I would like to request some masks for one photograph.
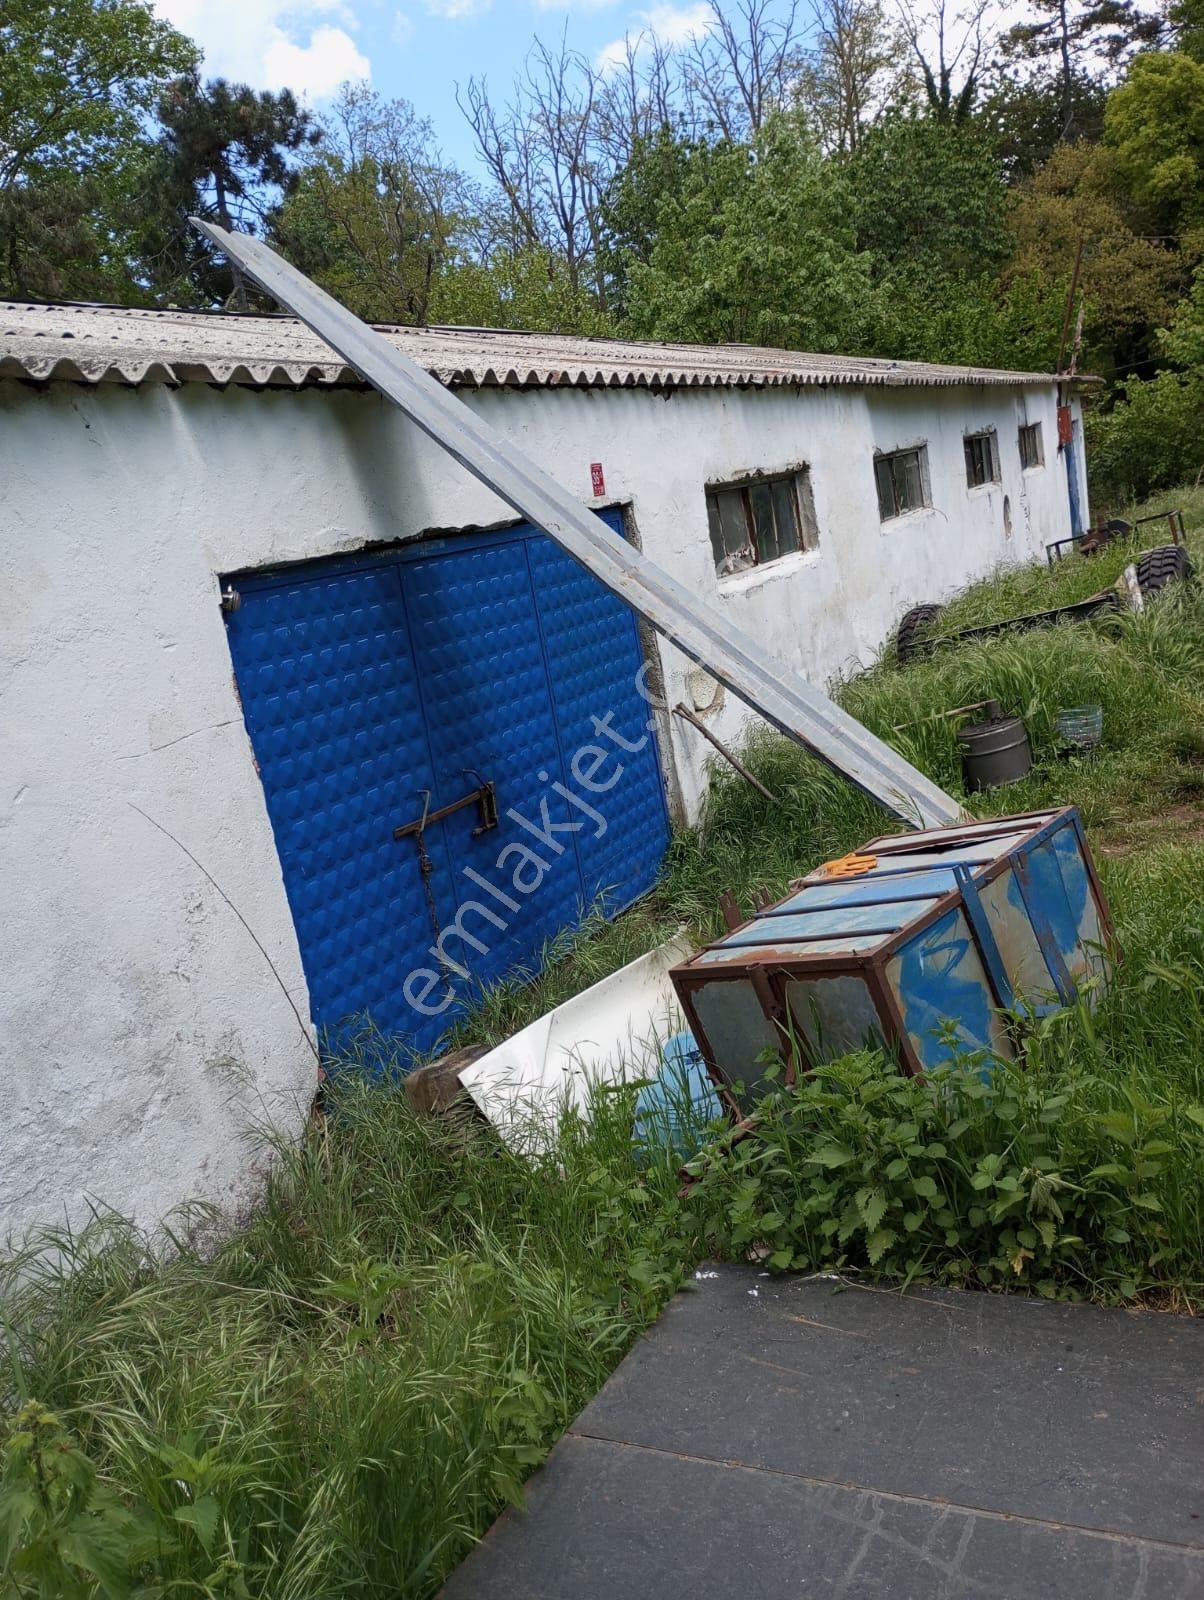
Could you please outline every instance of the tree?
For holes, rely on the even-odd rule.
[[[432,289],[482,205],[468,178],[441,158],[430,123],[403,100],[385,101],[367,85],[345,85],[331,114],[322,122],[323,139],[268,222],[273,243],[301,269],[360,316],[370,321],[422,324],[428,320]]]
[[[970,119],[988,60],[983,24],[991,0],[971,0],[967,11],[953,13],[950,0],[898,0],[904,33],[920,72],[928,114],[937,121],[960,126]]]
[[[825,151],[845,153],[856,151],[864,129],[878,121],[891,103],[900,101],[910,88],[908,69],[899,65],[906,48],[896,21],[889,19],[881,0],[811,0],[811,43],[797,86],[798,98]]]
[[[922,116],[895,114],[867,133],[847,169],[858,241],[883,266],[893,268],[907,263],[911,269],[944,273],[993,274],[1007,257],[1006,196],[999,160],[985,135],[974,125],[960,126]]]
[[[683,91],[700,109],[708,132],[732,142],[756,135],[770,116],[788,105],[804,62],[804,43],[799,21],[797,0],[778,5],[774,0],[709,0],[710,18],[694,32],[682,50]]]
[[[463,99],[456,98],[472,129],[479,154],[504,199],[511,226],[510,249],[519,255],[539,249],[563,259],[572,291],[588,288],[600,293],[594,268],[599,238],[599,202],[610,168],[600,143],[596,114],[598,79],[583,56],[569,50],[564,36],[554,52],[537,39],[514,83],[510,103],[501,106],[491,98],[486,79],[469,78]]]
[[[1204,0],[1171,0],[1168,10],[1168,30],[1174,49],[1199,61],[1204,60]]]
[[[128,299],[138,292],[127,236],[134,217],[133,193],[150,149],[145,122],[165,84],[196,61],[195,47],[136,0],[6,0],[0,15],[0,289],[3,293]]]
[[[657,213],[655,236],[646,262],[632,261],[628,276],[627,329],[636,336],[703,342],[743,342],[832,351],[860,348],[872,321],[869,261],[857,251],[846,186],[795,118],[780,113],[769,120],[750,145],[726,141],[687,149],[680,184],[665,191]]]
[[[256,232],[274,198],[292,191],[298,176],[288,157],[319,142],[320,131],[289,90],[274,93],[215,79],[204,85],[195,72],[174,80],[157,106],[161,128],[157,176],[165,206],[160,221],[158,268],[160,283],[172,286],[189,277],[209,298],[223,298],[224,278],[216,269],[209,251],[186,224],[190,213],[214,219],[224,228]],[[232,301],[242,311],[249,306],[243,274],[231,263]]]
[[[618,318],[626,315],[630,275],[635,266],[648,266],[656,243],[663,209],[680,197],[694,166],[706,148],[701,142],[678,136],[664,128],[636,143],[627,161],[614,176],[601,204],[600,225],[601,245],[600,264],[606,280],[608,305]]]
[[[430,315],[433,322],[504,328],[534,329],[551,332],[604,335],[614,330],[599,308],[596,297],[585,287],[571,283],[564,259],[538,245],[521,251],[502,246],[491,250],[487,257],[459,254],[449,262],[431,286]]]
[[[1002,62],[986,86],[977,117],[980,126],[988,130],[1009,182],[1021,181],[1036,172],[1053,155],[1059,145],[1078,139],[1096,142],[1102,137],[1107,86],[1088,72],[1075,73],[1068,90],[1048,66],[1018,72],[1014,61]]]
[[[1171,236],[1204,220],[1204,64],[1180,53],[1153,53],[1136,58],[1125,82],[1110,94],[1105,113],[1105,139],[1115,152],[1118,175],[1138,204],[1148,207],[1160,230]]]
[[[1006,280],[1043,284],[1064,304],[1080,242],[1083,248],[1079,289],[1085,310],[1086,362],[1092,369],[1126,367],[1148,360],[1153,352],[1154,330],[1170,317],[1186,271],[1182,256],[1165,241],[1147,236],[1143,217],[1129,197],[1129,186],[1111,150],[1081,142],[1058,147],[1044,167],[1016,190],[1010,218],[1013,249]]]
[[[1098,84],[1105,75],[1114,76],[1136,51],[1157,44],[1164,27],[1162,16],[1142,10],[1131,0],[1029,0],[1036,17],[1009,29],[1005,54],[1012,65],[1035,66],[1042,75],[1052,79],[1061,140],[1069,140],[1092,131],[1075,120],[1084,100],[1090,105],[1089,85]]]

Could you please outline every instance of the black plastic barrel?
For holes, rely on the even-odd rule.
[[[1011,716],[964,727],[959,731],[958,740],[967,789],[972,792],[1013,783],[1025,777],[1033,766],[1027,729],[1020,717]]]

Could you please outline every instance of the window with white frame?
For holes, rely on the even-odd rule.
[[[1042,467],[1044,462],[1042,431],[1041,422],[1021,425],[1018,435],[1019,451],[1023,470],[1030,470]]]
[[[925,443],[910,448],[875,455],[874,465],[881,520],[885,521],[931,505],[927,447]]]
[[[1000,470],[996,431],[991,429],[965,435],[964,442],[967,487],[972,488],[1000,481]]]
[[[803,467],[789,473],[709,486],[706,490],[708,522],[717,575],[724,576],[766,564],[796,552],[817,548],[818,540],[808,468]]]

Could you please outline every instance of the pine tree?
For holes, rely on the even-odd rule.
[[[188,228],[187,215],[194,214],[215,220],[224,228],[255,232],[266,213],[295,186],[297,174],[288,157],[319,140],[321,132],[290,90],[260,91],[218,78],[203,85],[196,73],[175,80],[160,103],[159,180],[164,207],[160,278],[190,276],[214,298],[221,298],[243,311],[249,307],[246,283],[237,267],[231,264],[232,294],[221,295],[222,282],[206,246]]]

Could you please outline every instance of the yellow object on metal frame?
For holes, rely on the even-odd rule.
[[[878,856],[852,852],[842,857],[823,864],[818,871],[828,878],[841,879],[855,877],[873,870],[877,865]]]

